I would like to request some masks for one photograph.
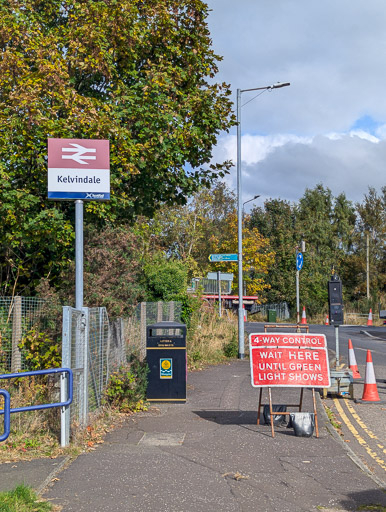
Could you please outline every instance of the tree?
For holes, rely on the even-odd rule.
[[[105,0],[10,0],[0,4],[0,33],[0,208],[12,217],[18,215],[18,202],[12,195],[3,193],[5,183],[18,192],[24,205],[20,237],[27,240],[33,236],[31,219],[38,219],[43,207],[54,219],[63,216],[64,222],[71,220],[73,208],[67,203],[49,203],[46,199],[46,137],[71,138],[105,138],[110,140],[111,154],[111,201],[103,204],[87,203],[85,219],[102,222],[131,220],[138,214],[152,215],[161,205],[184,204],[190,195],[227,171],[230,162],[210,164],[212,149],[220,132],[235,124],[231,109],[229,85],[214,83],[219,57],[213,53],[206,20],[209,8],[202,0]],[[52,238],[55,249],[45,256],[50,260],[63,251],[62,233]],[[26,278],[30,270],[27,255],[21,251],[18,266]],[[3,246],[8,242],[2,239],[0,259],[5,273],[10,272]],[[43,263],[37,271],[42,275],[47,273]]]
[[[208,271],[209,267],[208,257],[216,243],[224,237],[229,218],[234,211],[236,204],[234,195],[223,182],[217,180],[210,189],[203,189],[196,193],[186,205],[166,208],[158,212],[154,218],[149,223],[154,231],[159,234],[159,240],[163,249],[168,256],[177,258],[187,263],[191,275],[201,277]]]
[[[361,295],[365,295],[366,291],[366,265],[367,239],[369,244],[370,289],[370,291],[375,301],[379,300],[379,292],[386,292],[386,257],[385,253],[386,229],[386,186],[382,188],[382,194],[378,194],[374,187],[369,187],[368,194],[365,194],[363,202],[357,204],[357,208],[359,215],[358,230],[356,239],[357,245],[357,251],[356,249],[358,275],[357,290]]]
[[[144,266],[144,282],[147,292],[147,300],[154,301],[165,301],[176,300],[180,297],[186,295],[187,285],[187,269],[182,261],[165,258],[162,254],[157,255]]]
[[[272,303],[286,301],[293,305],[296,300],[295,273],[295,262],[296,246],[299,241],[295,227],[296,217],[296,207],[287,201],[279,199],[270,199],[265,202],[264,208],[256,207],[252,210],[249,223],[250,228],[255,228],[265,237],[269,240],[269,247],[271,251],[275,253],[275,259],[273,264],[269,268],[266,281],[271,286],[265,292],[265,296],[268,302]]]
[[[255,228],[248,228],[248,219],[246,219],[246,223],[243,228],[243,239],[242,243],[243,253],[243,279],[246,293],[250,295],[258,295],[262,296],[262,292],[270,286],[265,282],[265,277],[274,260],[274,253],[269,247],[269,241]],[[237,237],[237,216],[235,212],[227,218],[227,226],[222,235],[216,242],[214,246],[215,252],[222,253],[237,253],[237,248],[238,244]],[[234,274],[233,287],[238,290],[238,262],[213,263],[214,270],[219,270],[225,272],[231,272]]]
[[[111,317],[128,316],[132,313],[133,306],[144,299],[145,293],[142,283],[143,277],[143,263],[140,259],[139,238],[129,225],[116,226],[106,225],[102,231],[91,226],[85,230],[84,243],[84,303],[91,307],[106,307]],[[63,270],[60,276],[61,280],[60,296],[63,302],[69,304],[74,304],[75,288],[75,266],[72,262],[67,269]]]
[[[350,269],[348,263],[348,257],[354,250],[353,246],[356,216],[352,203],[342,193],[335,199],[330,190],[319,183],[314,189],[307,189],[297,205],[278,199],[267,200],[263,208],[255,208],[252,212],[250,226],[256,227],[265,236],[269,238],[269,246],[275,253],[275,263],[269,268],[267,280],[271,287],[265,292],[268,302],[287,301],[294,311],[296,301],[295,278],[296,273],[295,260],[296,248],[303,239],[306,243],[306,251],[304,255],[304,265],[300,273],[300,300],[311,314],[321,312],[326,305],[327,299],[327,284],[332,266],[343,278],[347,297],[351,296],[347,290],[350,286]]]

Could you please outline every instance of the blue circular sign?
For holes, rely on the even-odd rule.
[[[299,272],[302,268],[303,264],[303,254],[300,252],[297,253],[296,262],[296,268]]]

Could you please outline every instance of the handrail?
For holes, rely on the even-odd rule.
[[[3,395],[4,399],[4,408],[3,412],[4,416],[4,434],[0,436],[0,442],[5,441],[8,437],[10,433],[10,397],[9,392],[3,389],[0,389],[0,395]]]
[[[26,411],[39,410],[47,409],[57,407],[65,407],[71,404],[73,397],[73,374],[71,369],[67,368],[55,368],[57,369],[40,370],[25,372],[21,372],[8,374],[4,374],[0,375],[0,380],[26,377],[31,376],[51,374],[64,373],[68,373],[68,397],[67,401],[48,404],[41,404],[32,406],[28,406],[16,408],[10,408],[10,413],[22,412]],[[5,409],[0,411],[0,415],[5,413]]]

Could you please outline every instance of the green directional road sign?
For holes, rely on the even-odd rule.
[[[213,262],[230,261],[238,261],[238,255],[236,254],[210,254],[209,257],[209,261]]]

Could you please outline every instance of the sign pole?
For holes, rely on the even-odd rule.
[[[83,306],[83,249],[84,245],[83,234],[83,200],[75,200],[75,252],[76,268],[75,285],[76,289],[75,298],[75,305],[76,309],[81,309]]]
[[[296,273],[296,299],[297,317],[297,324],[301,323],[300,322],[300,310],[299,291],[299,270],[297,270]]]
[[[219,271],[217,272],[218,288],[219,308],[219,316],[221,319],[222,314],[221,293],[221,272]]]
[[[335,331],[336,349],[336,370],[338,370],[339,364],[340,355],[339,350],[339,325],[335,325]]]

